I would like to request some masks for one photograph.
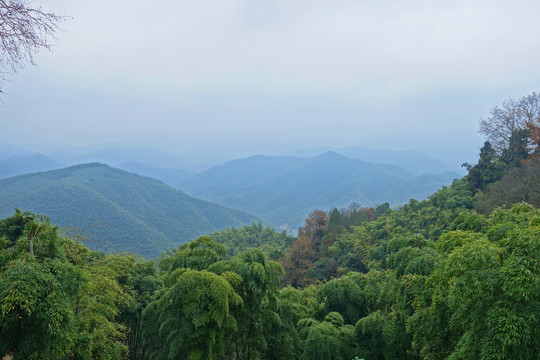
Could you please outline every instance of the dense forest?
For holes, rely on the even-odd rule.
[[[156,263],[128,254],[113,255],[92,251],[62,234],[46,217],[22,211],[0,221],[0,354],[11,354],[17,359],[299,359],[311,360],[448,359],[538,359],[540,347],[540,228],[538,159],[540,134],[539,97],[537,93],[496,106],[480,126],[487,139],[476,164],[465,164],[469,174],[421,201],[412,200],[397,210],[384,204],[368,209],[353,203],[345,209],[313,210],[295,238],[258,224],[225,230],[204,236],[164,253]]]

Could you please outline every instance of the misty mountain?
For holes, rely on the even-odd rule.
[[[0,218],[11,216],[16,208],[50,216],[53,223],[65,227],[75,227],[77,232],[92,239],[86,245],[93,249],[109,252],[132,252],[148,257],[156,257],[162,252],[204,234],[235,226],[240,226],[259,221],[254,216],[205,201],[193,198],[156,180],[134,174],[97,163],[92,163],[42,173],[25,175],[0,180]]]
[[[195,173],[181,169],[169,167],[156,167],[135,161],[131,161],[115,166],[117,168],[140,175],[150,177],[161,181],[174,188],[179,188],[182,183],[191,177],[195,175]]]
[[[155,167],[169,167],[180,166],[182,160],[177,156],[170,154],[151,148],[110,148],[93,151],[83,155],[75,157],[71,161],[77,164],[89,162],[98,162],[107,164],[113,166],[134,161],[141,163],[148,164]]]
[[[45,171],[62,168],[63,165],[42,154],[36,153],[31,154],[15,155],[0,159],[0,179],[25,174]]]
[[[288,223],[295,227],[301,225],[308,213],[316,208],[323,209],[347,206],[354,201],[364,206],[373,206],[386,202],[392,205],[400,205],[412,198],[423,199],[431,194],[443,185],[450,184],[453,179],[460,177],[457,173],[447,172],[437,175],[429,174],[418,176],[399,166],[387,164],[374,164],[359,160],[351,159],[334,152],[328,152],[314,157],[305,159],[289,156],[280,157],[258,156],[235,160],[200,173],[182,184],[182,189],[188,194],[252,213],[267,221],[277,225]]]
[[[66,154],[60,159],[64,162],[75,165],[80,163],[97,162],[104,163],[116,167],[125,163],[136,162],[157,168],[164,168],[181,169],[186,171],[195,173],[207,169],[212,166],[232,159],[226,152],[214,149],[214,150],[199,149],[195,151],[188,151],[178,154],[173,154],[159,150],[155,148],[120,148],[112,147],[87,152],[82,154],[70,156]]]
[[[330,148],[308,149],[298,150],[287,153],[288,156],[295,156],[305,158],[313,157],[325,152],[332,151],[352,159],[360,160],[376,164],[390,164],[397,165],[406,169],[416,175],[421,175],[429,173],[436,174],[450,171],[459,172],[461,169],[455,169],[436,159],[421,152],[409,150],[401,151],[397,151],[382,149],[372,149],[361,147],[347,147],[345,148]]]

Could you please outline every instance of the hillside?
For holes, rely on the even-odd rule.
[[[439,175],[424,175],[418,177],[403,168],[393,165],[374,164],[345,157],[334,152],[328,152],[312,158],[304,159],[290,156],[282,157],[258,156],[235,160],[200,173],[182,184],[182,190],[191,195],[252,213],[276,225],[290,223],[295,227],[299,226],[310,211],[316,208],[323,209],[346,206],[355,201],[363,206],[373,206],[387,201],[392,205],[400,205],[412,198],[423,199],[442,186],[448,184],[459,175],[450,171]]]
[[[219,205],[193,198],[156,180],[136,175],[97,163],[92,163],[42,173],[25,175],[0,180],[0,217],[11,216],[16,208],[50,216],[52,222],[64,227],[74,227],[85,236],[97,240],[86,243],[90,248],[108,252],[132,252],[151,258],[156,257],[163,251],[204,234],[235,226],[239,226],[258,221],[255,217],[242,212],[229,209]]]

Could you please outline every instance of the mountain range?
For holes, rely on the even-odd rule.
[[[352,159],[360,160],[376,164],[390,164],[397,165],[406,169],[415,175],[434,174],[450,171],[461,172],[464,174],[463,169],[455,169],[450,167],[444,163],[430,156],[420,152],[411,150],[405,150],[399,151],[383,149],[372,149],[358,146],[356,147],[332,148],[308,149],[292,151],[285,155],[307,158],[313,157],[326,152],[332,151]]]
[[[260,220],[241,211],[229,209],[217,204],[193,198],[154,179],[134,174],[97,163],[91,163],[45,172],[18,176],[0,180],[0,219],[13,215],[15,208],[49,216],[52,223],[75,230],[75,234],[92,239],[86,245],[93,249],[109,252],[133,252],[149,258],[154,258],[164,251],[204,234],[236,226],[248,225]]]
[[[152,148],[132,148],[110,147],[98,149],[93,148],[83,149],[51,149],[38,153],[22,149],[16,150],[9,150],[9,146],[0,144],[0,173],[0,178],[17,175],[60,168],[85,163],[97,162],[158,179],[174,187],[178,187],[188,177],[217,165],[221,165],[235,158],[242,158],[246,156],[229,154],[225,151],[196,150],[179,154],[172,154]],[[370,149],[357,146],[355,147],[307,149],[296,150],[279,156],[291,156],[303,158],[311,158],[328,151],[332,151],[352,159],[360,160],[376,164],[393,164],[404,168],[416,175],[421,175],[429,173],[435,174],[450,171],[455,171],[463,175],[463,169],[455,169],[429,155],[416,151],[409,150],[401,151],[382,149]]]
[[[344,207],[354,202],[367,206],[373,206],[387,202],[393,205],[400,205],[412,198],[420,200],[428,196],[444,185],[448,185],[461,175],[454,172],[445,172],[438,174],[426,174],[419,176],[397,165],[385,164],[375,164],[349,158],[334,152],[327,152],[311,158],[302,158],[290,156],[256,156],[235,160],[200,173],[184,182],[181,187],[187,194],[251,213],[269,222],[274,226],[288,223],[295,227],[300,226],[309,212],[315,209],[327,210],[333,207]]]
[[[364,206],[374,206],[387,202],[394,206],[400,205],[412,198],[422,199],[461,176],[441,163],[421,153],[374,150],[357,147],[340,149],[340,153],[329,151],[318,155],[318,150],[298,150],[295,156],[268,156],[260,155],[229,161],[196,174],[170,165],[179,163],[174,156],[157,151],[138,149],[109,149],[86,154],[64,161],[102,160],[124,171],[101,165],[83,166],[77,176],[58,176],[63,180],[53,185],[47,175],[37,174],[32,177],[18,177],[14,182],[0,181],[0,196],[7,183],[21,182],[19,190],[4,193],[0,207],[3,216],[10,216],[14,207],[51,215],[57,224],[96,229],[96,223],[119,223],[122,230],[129,224],[146,229],[136,233],[155,238],[158,248],[166,248],[171,242],[186,241],[191,236],[234,224],[251,223],[255,217],[236,222],[221,221],[218,226],[206,226],[207,220],[196,221],[191,217],[188,227],[170,219],[171,224],[166,227],[154,226],[155,218],[147,215],[156,212],[175,214],[173,201],[186,202],[186,194],[255,215],[267,224],[277,227],[286,223],[297,229],[312,210],[345,207],[354,202]],[[0,153],[0,178],[64,167],[61,163],[42,154]],[[73,207],[75,200],[65,200],[66,206],[63,211],[59,206],[53,211],[49,210],[55,199],[64,199],[75,194],[73,189],[77,189],[87,202]],[[116,221],[103,220],[93,213],[109,206],[117,215],[107,216]],[[112,172],[123,178],[122,182],[108,185],[97,190],[87,186],[101,186],[111,180]],[[121,203],[119,194],[136,187],[137,192],[130,191],[128,205]],[[65,185],[68,178],[80,179],[76,187]],[[110,230],[113,239],[123,239],[119,230]],[[370,162],[342,155],[348,152],[352,157],[369,158]],[[146,186],[148,194],[160,194],[155,196],[140,196]],[[156,254],[155,249],[141,250],[145,254]],[[181,230],[172,235],[165,228]],[[109,250],[118,251],[123,248],[113,245]],[[144,211],[132,214],[134,210],[142,207]],[[58,172],[80,169],[76,166]],[[24,186],[30,186],[30,191],[24,191]],[[403,162],[407,167],[395,165]],[[72,189],[68,196],[66,188]],[[97,168],[109,170],[99,172]],[[387,160],[391,163],[378,163]],[[433,173],[422,173],[429,170]]]

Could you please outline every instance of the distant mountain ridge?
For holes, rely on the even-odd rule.
[[[397,165],[383,164],[374,164],[359,160],[351,159],[335,152],[327,152],[314,157],[305,159],[291,156],[275,157],[261,155],[232,161],[200,173],[182,184],[182,189],[188,194],[252,213],[277,226],[286,222],[298,227],[310,211],[317,208],[322,209],[346,206],[352,202],[357,202],[364,206],[373,206],[386,202],[392,205],[400,205],[412,198],[423,199],[444,185],[448,185],[453,179],[461,177],[457,173],[448,172],[418,176]]]
[[[178,160],[174,156],[163,153],[150,150],[147,151],[143,149],[137,151],[133,150],[120,149],[100,152],[92,152],[86,155],[70,159],[64,159],[61,161],[57,161],[41,153],[18,152],[6,152],[0,153],[0,179],[15,176],[64,168],[69,164],[73,166],[84,163],[102,163],[127,171],[159,180],[174,188],[178,189],[180,184],[187,179],[193,176],[195,172],[185,170],[172,166],[162,165],[168,163],[167,160],[173,163]],[[150,165],[141,161],[147,161],[151,163],[155,159],[154,165]],[[142,159],[140,162],[132,159]]]
[[[73,158],[69,161],[76,164],[94,162],[104,163],[113,166],[117,166],[118,164],[125,163],[132,161],[137,161],[140,163],[150,164],[155,167],[169,167],[178,165],[180,162],[180,157],[151,148],[112,148],[93,151]]]
[[[313,157],[326,152],[331,151],[350,158],[364,161],[376,164],[390,164],[397,165],[406,169],[416,175],[422,175],[428,173],[441,173],[449,171],[453,171],[457,172],[461,169],[455,169],[432,157],[418,151],[408,150],[397,151],[384,149],[375,149],[360,147],[333,148],[306,149],[293,151],[285,154],[287,156],[295,156],[304,158]]]
[[[63,165],[42,154],[36,153],[34,154],[22,154],[14,155],[1,159],[0,160],[0,179],[25,174],[45,171],[62,168]]]
[[[90,248],[110,252],[132,252],[151,258],[156,257],[162,252],[204,234],[236,226],[249,225],[260,220],[254,216],[216,204],[193,198],[154,179],[133,174],[98,163],[90,163],[46,172],[18,176],[0,180],[0,218],[11,216],[16,208],[50,216],[53,223],[66,227],[75,227],[99,241],[86,243]]]
[[[157,167],[141,163],[137,161],[130,161],[115,166],[116,168],[140,175],[150,177],[161,181],[174,188],[178,189],[183,182],[195,175],[195,173],[181,169],[170,167]]]

